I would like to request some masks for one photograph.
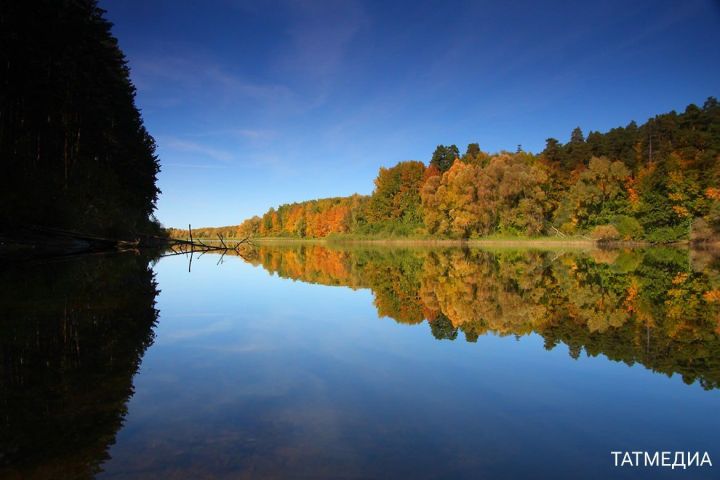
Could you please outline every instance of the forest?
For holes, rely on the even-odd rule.
[[[567,143],[548,137],[544,150],[537,155],[520,149],[515,152],[486,153],[475,143],[469,144],[463,154],[455,145],[437,147],[427,165],[420,161],[404,161],[390,168],[380,168],[372,194],[314,200],[282,205],[234,226],[198,229],[193,232],[197,237],[213,237],[219,233],[226,237],[260,236],[265,237],[319,238],[336,235],[473,239],[494,235],[523,236],[588,236],[600,240],[641,240],[659,243],[689,240],[700,242],[716,239],[720,230],[720,104],[711,96],[701,107],[690,105],[681,114],[674,111],[656,116],[641,125],[632,122],[604,133],[592,131],[585,135],[580,128],[574,128]],[[187,230],[171,229],[170,236],[187,237]]]
[[[140,233],[160,233],[161,229],[153,214],[159,192],[156,182],[159,166],[154,140],[146,130],[135,102],[135,88],[130,79],[126,60],[111,32],[112,25],[94,0],[33,0],[0,2],[0,82],[0,156],[3,162],[3,174],[0,178],[0,234],[10,234],[26,228],[54,228],[118,238],[128,238]]]

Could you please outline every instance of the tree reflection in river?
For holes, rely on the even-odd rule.
[[[313,302],[303,303],[298,289],[271,280],[238,297],[234,281],[251,282],[249,268],[237,261],[227,270],[206,256],[190,274],[175,282],[167,280],[186,268],[178,257],[165,264],[165,344],[159,341],[144,377],[134,378],[146,349],[153,343],[158,312],[154,303],[158,292],[149,258],[134,255],[94,256],[58,262],[2,266],[0,278],[0,478],[92,478],[104,468],[107,475],[134,478],[140,471],[147,478],[177,470],[180,476],[261,470],[284,476],[298,468],[332,477],[348,468],[348,452],[357,452],[357,472],[415,467],[427,472],[429,452],[439,437],[448,444],[441,458],[433,458],[439,471],[460,466],[471,477],[487,458],[505,455],[499,465],[507,469],[518,438],[527,446],[543,429],[545,418],[566,419],[576,403],[569,402],[562,414],[537,415],[525,402],[542,369],[526,373],[527,361],[503,366],[474,364],[479,346],[450,344],[463,337],[471,343],[488,334],[503,336],[541,335],[548,350],[564,344],[575,359],[584,353],[635,364],[715,390],[720,384],[720,276],[715,256],[676,249],[574,252],[460,249],[334,248],[318,245],[262,245],[245,254],[247,260],[281,276],[305,282],[372,290],[377,315],[419,328],[425,321],[436,341],[419,342],[426,347],[451,347],[417,351],[417,345],[378,338],[378,332],[395,331],[356,315],[348,329],[336,324],[348,306],[327,289],[313,293]],[[623,387],[593,387],[596,376],[586,375],[587,381],[567,387],[580,388],[585,398],[602,393],[600,402],[587,403],[574,422],[607,409]],[[447,425],[425,415],[439,404],[422,393],[448,387],[443,402],[458,401]],[[197,290],[202,308],[224,320],[206,326],[207,317],[175,316],[192,304],[173,296]],[[483,374],[445,381],[433,368],[464,365]],[[135,414],[114,450],[110,450],[125,419],[134,381],[143,388],[134,399]],[[460,412],[480,399],[491,413],[509,405],[505,414],[462,418]],[[696,420],[684,415],[675,431],[691,436]],[[492,388],[499,375],[518,374],[513,387]],[[676,407],[653,390],[658,415]],[[318,302],[328,302],[325,316],[312,325],[298,321],[323,310]],[[617,433],[636,415],[632,409],[612,425]],[[609,440],[599,433],[592,448],[606,453]],[[460,447],[467,444],[485,453],[497,445],[492,454],[471,456]],[[557,401],[552,388],[537,394],[548,405]],[[272,302],[286,293],[291,296],[277,315]],[[397,360],[397,375],[377,374]],[[424,439],[422,454],[407,446],[418,438]],[[703,414],[708,404],[687,403]],[[481,424],[490,436],[476,435]],[[410,411],[408,398],[419,399]],[[347,362],[338,361],[349,348]],[[277,335],[289,327],[294,334]]]
[[[461,331],[469,342],[489,333],[500,335],[526,335],[534,332],[542,336],[549,350],[562,343],[568,346],[570,355],[577,358],[583,350],[589,355],[603,355],[629,365],[638,362],[655,371],[671,375],[678,372],[687,384],[697,381],[707,390],[720,386],[720,275],[715,258],[698,252],[669,248],[637,250],[576,252],[490,251],[475,249],[362,249],[340,250],[318,245],[262,245],[249,260],[282,277],[314,283],[372,289],[378,314],[409,325],[429,321],[432,334],[439,339],[455,340]]]
[[[116,255],[105,257],[91,256],[64,261],[6,266],[0,272],[0,303],[3,307],[0,317],[0,476],[11,478],[92,478],[107,457],[107,452],[123,422],[127,402],[133,391],[132,381],[145,351],[153,342],[156,319],[155,298],[158,292],[148,258],[134,255]]]

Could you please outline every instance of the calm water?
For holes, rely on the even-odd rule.
[[[668,468],[615,468],[610,451],[708,451],[715,464],[720,458],[720,262],[707,254],[668,249],[606,252],[488,251],[455,249],[340,249],[298,245],[261,247],[240,257],[206,255],[193,260],[191,273],[185,256],[165,257],[156,262],[134,255],[4,265],[0,273],[0,374],[0,476],[11,478],[487,478],[719,478],[718,467],[673,471]]]

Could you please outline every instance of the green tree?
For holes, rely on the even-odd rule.
[[[582,130],[578,127],[576,127],[571,134],[570,142],[565,147],[565,163],[564,167],[568,169],[573,169],[580,165],[587,164],[590,157],[590,150],[589,146],[586,142]]]
[[[369,223],[376,223],[382,228],[386,229],[403,224],[405,233],[410,233],[410,229],[422,226],[422,218],[420,194],[420,188],[424,181],[425,165],[418,161],[406,161],[389,168],[381,168],[375,182],[375,187],[367,208],[367,216]]]
[[[546,160],[554,164],[559,164],[563,162],[563,152],[560,144],[557,139],[553,138],[546,139],[546,144],[545,148],[542,153]]]
[[[616,161],[612,162],[605,157],[593,157],[589,163],[588,169],[583,172],[569,193],[568,200],[575,205],[574,214],[581,225],[595,225],[609,222],[612,215],[625,212],[628,208],[626,191],[624,187],[629,174],[628,170],[622,162]]]
[[[430,165],[435,166],[441,173],[449,170],[456,158],[459,158],[459,148],[455,145],[446,146],[442,145],[438,145],[432,156],[430,163]]]

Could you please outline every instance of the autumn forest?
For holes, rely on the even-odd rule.
[[[248,235],[266,237],[318,238],[332,236],[389,237],[480,238],[490,235],[523,236],[563,236],[588,235],[597,240],[640,240],[663,243],[689,239],[700,242],[714,239],[720,228],[720,104],[712,96],[700,107],[690,104],[683,113],[671,112],[657,116],[640,125],[634,122],[603,133],[592,131],[585,135],[579,127],[572,131],[567,143],[548,137],[545,149],[539,154],[528,153],[520,147],[514,152],[487,153],[476,143],[469,144],[463,154],[455,145],[437,147],[427,165],[420,161],[407,161],[379,170],[372,194],[314,200],[281,205],[236,226],[195,229],[197,237],[243,237]],[[173,229],[170,235],[185,237],[187,230]]]

